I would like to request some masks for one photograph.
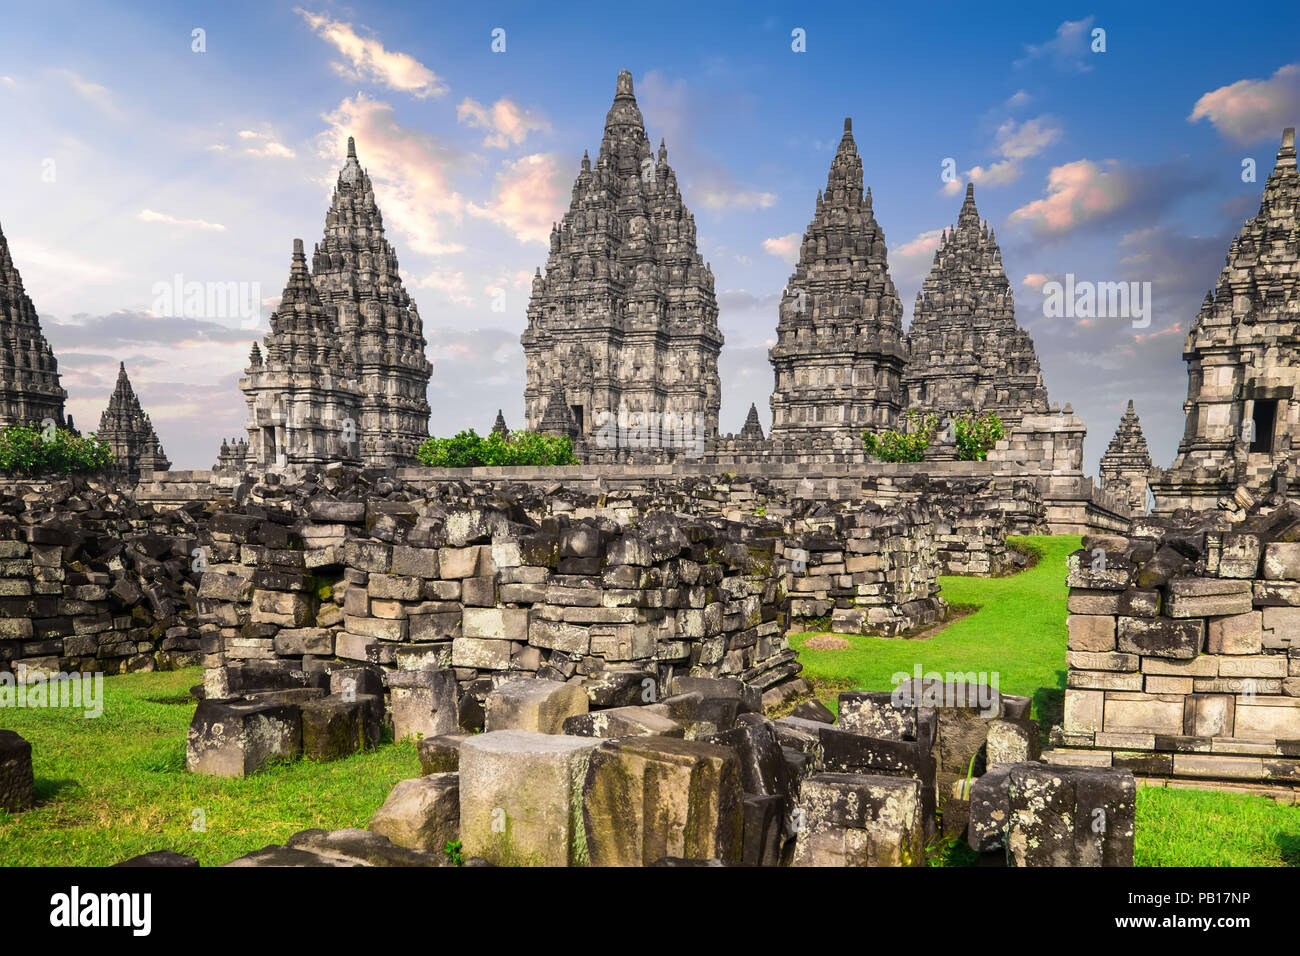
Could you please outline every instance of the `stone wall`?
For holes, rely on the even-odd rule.
[[[1300,784],[1300,505],[1289,504],[1269,515],[1256,515],[1233,525],[1211,511],[1191,520],[1147,520],[1136,523],[1133,536],[1085,539],[1085,548],[1070,557],[1068,683],[1063,726],[1055,730],[1056,753],[1062,761],[1127,768],[1139,773],[1162,777]]]
[[[19,488],[17,494],[0,494],[0,670],[9,670],[35,681],[50,673],[84,671],[115,673],[191,666],[199,662],[199,636],[192,614],[197,578],[191,568],[191,552],[197,543],[202,504],[159,512],[149,506],[139,506],[111,487],[79,481],[47,482],[43,489]]]

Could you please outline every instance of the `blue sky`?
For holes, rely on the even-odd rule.
[[[432,433],[489,427],[499,406],[512,426],[522,423],[523,331],[530,274],[545,261],[549,224],[563,214],[584,148],[595,154],[619,69],[630,69],[651,139],[664,138],[717,284],[724,335],[722,430],[738,430],[752,401],[766,427],[777,302],[846,117],[850,115],[908,319],[940,231],[955,221],[965,180],[973,177],[980,211],[998,233],[1021,324],[1033,334],[1052,401],[1072,404],[1090,428],[1085,468],[1092,472],[1130,397],[1136,400],[1157,464],[1169,464],[1183,426],[1183,337],[1243,218],[1254,214],[1284,126],[1300,121],[1300,6],[1181,3],[1176,14],[1152,5],[907,5],[888,11],[865,5],[685,4],[588,5],[252,3],[172,4],[0,4],[0,125],[9,132],[0,159],[0,221],[59,360],[78,425],[95,428],[122,360],[176,467],[210,467],[222,437],[241,434],[246,409],[236,384],[256,332],[238,314],[160,314],[158,284],[239,282],[260,292],[260,329],[286,281],[292,239],[317,240],[347,134],[354,133],[430,343]],[[1127,320],[1046,318],[1042,283],[1069,273],[1081,280],[1152,282],[1152,324],[1139,331]],[[1256,182],[1242,182],[1242,161],[1257,161]],[[806,31],[806,53],[791,50],[793,29]],[[505,30],[505,53],[491,51],[495,28]],[[1105,52],[1091,51],[1095,29],[1105,30]],[[943,160],[952,159],[958,180],[942,181]],[[202,28],[206,51],[193,52],[193,30]]]

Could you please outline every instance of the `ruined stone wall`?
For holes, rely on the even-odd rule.
[[[1149,519],[1136,523],[1133,537],[1108,536],[1085,540],[1085,549],[1070,556],[1068,672],[1064,721],[1053,740],[1072,762],[1124,768],[1148,775],[1198,779],[1300,784],[1300,506],[1291,504],[1268,516],[1254,516],[1234,525],[1209,512],[1195,522]]]
[[[200,506],[158,512],[150,506],[139,506],[111,487],[79,481],[48,482],[43,489],[23,488],[19,494],[0,494],[0,668],[35,680],[49,674],[77,671],[115,673],[191,666],[199,662],[199,634],[192,615],[197,579],[191,567],[191,551],[197,546]]]

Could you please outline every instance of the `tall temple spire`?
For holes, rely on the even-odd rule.
[[[339,173],[321,241],[314,252],[311,279],[323,304],[332,314],[337,325],[343,365],[360,389],[359,452],[364,464],[382,467],[414,463],[416,449],[428,435],[429,406],[426,394],[432,368],[426,356],[422,322],[415,303],[403,287],[396,252],[385,238],[383,222],[370,177],[360,165],[354,139],[349,136],[346,160]]]
[[[1019,423],[1024,415],[1046,413],[1050,405],[1031,337],[1016,324],[1013,295],[993,232],[979,216],[972,183],[968,185],[955,228],[945,229],[929,274],[918,293],[908,336],[909,363],[904,378],[910,409],[942,415],[992,412],[1009,427]]]
[[[1294,127],[1284,129],[1274,168],[1265,183],[1258,213],[1235,235],[1213,291],[1207,296],[1187,334],[1183,350],[1189,374],[1185,431],[1172,466],[1151,482],[1159,513],[1167,513],[1179,508],[1235,507],[1263,492],[1285,489],[1300,468],[1300,423],[1291,386],[1300,357],[1300,175],[1297,169]]]
[[[902,306],[888,271],[885,237],[874,216],[869,197],[863,193],[863,168],[852,133],[851,120],[846,118],[843,134],[801,245],[799,261],[788,282],[779,309],[776,344],[769,352],[775,375],[772,439],[806,441],[828,440],[858,450],[863,430],[893,426],[902,404],[901,379],[905,358],[901,320]]]
[[[133,482],[148,478],[153,474],[170,470],[170,463],[166,457],[149,417],[143,410],[130,381],[123,361],[119,367],[115,388],[101,417],[96,437],[110,445],[114,454],[113,472]]]
[[[1127,408],[1107,449],[1100,462],[1099,476],[1104,489],[1124,501],[1135,515],[1145,513],[1152,461],[1133,400],[1129,399]]]
[[[37,312],[25,290],[21,277],[13,261],[5,234],[0,229],[0,425],[40,423],[50,418],[60,426],[65,425],[64,404],[67,394],[60,384],[57,361],[41,330]]]
[[[717,361],[723,338],[718,328],[713,276],[697,250],[695,221],[683,200],[674,170],[668,164],[666,143],[655,154],[635,99],[631,72],[621,71],[594,163],[584,154],[567,214],[551,233],[546,270],[533,279],[526,330],[522,336],[527,368],[525,403],[527,428],[567,428],[571,418],[579,436],[591,436],[622,413],[674,414],[708,436],[715,436],[721,400]]]
[[[347,360],[350,343],[340,332],[335,312],[324,304],[307,269],[303,241],[294,239],[289,276],[278,307],[269,319],[270,331],[264,341],[264,359],[259,362],[255,345],[240,385],[246,396],[249,414],[246,426],[250,437],[246,463],[263,468],[324,465],[334,462],[361,464],[360,394],[353,373],[355,364]]]

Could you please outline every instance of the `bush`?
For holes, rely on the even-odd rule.
[[[878,434],[863,432],[863,448],[867,455],[888,463],[917,462],[924,460],[924,453],[931,441],[938,425],[938,418],[934,414],[922,416],[914,411],[908,411],[907,421],[916,427],[910,432],[886,430]]]
[[[461,432],[451,439],[429,438],[417,450],[417,459],[426,466],[441,468],[463,468],[487,465],[494,466],[516,465],[539,466],[579,465],[573,453],[573,440],[566,436],[552,436],[526,432],[514,432],[504,435],[495,432],[484,438],[479,436],[472,428]]]
[[[115,458],[110,446],[92,434],[82,437],[62,428],[47,429],[34,425],[12,425],[0,429],[0,473],[15,475],[65,474],[102,472],[114,462]]]
[[[976,417],[971,411],[955,418],[953,425],[958,456],[961,460],[976,461],[986,460],[988,453],[1004,435],[1003,423],[996,415],[989,413]]]
[[[911,409],[907,415],[909,431],[886,430],[878,433],[863,432],[863,447],[867,455],[891,463],[923,461],[928,448],[940,426],[939,417],[932,414],[922,415]],[[985,461],[988,453],[1004,435],[1004,425],[996,415],[989,413],[977,416],[971,410],[944,421],[944,428],[951,426],[951,433],[959,460]]]

